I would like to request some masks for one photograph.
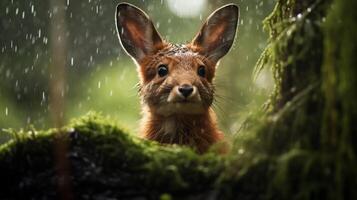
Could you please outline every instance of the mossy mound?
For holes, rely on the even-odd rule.
[[[211,152],[201,155],[196,154],[192,149],[176,146],[162,146],[154,142],[143,140],[132,135],[112,123],[108,119],[95,114],[90,114],[77,120],[67,127],[60,130],[55,130],[25,133],[17,133],[14,140],[0,147],[0,177],[7,182],[1,187],[0,199],[54,199],[61,196],[59,186],[64,180],[58,165],[55,151],[59,141],[66,142],[68,146],[65,156],[69,164],[68,173],[69,193],[75,199],[244,199],[338,199],[342,194],[335,191],[337,186],[342,186],[343,196],[353,197],[357,195],[353,189],[356,184],[356,171],[349,166],[357,166],[347,159],[343,168],[337,169],[335,154],[328,154],[318,151],[307,151],[295,148],[279,156],[264,156],[258,153],[248,152],[222,156]],[[336,182],[336,173],[344,179],[343,183]],[[252,142],[249,138],[242,142],[241,147]]]
[[[124,131],[104,118],[96,115],[91,114],[76,121],[61,131],[53,130],[46,132],[37,132],[24,136],[18,133],[17,139],[1,147],[0,154],[0,171],[2,180],[6,180],[6,184],[2,186],[2,191],[0,195],[4,198],[17,198],[22,199],[30,197],[37,199],[53,199],[57,194],[57,186],[60,180],[56,163],[55,149],[56,141],[62,140],[68,142],[68,150],[65,155],[70,164],[69,171],[73,194],[78,199],[134,198],[157,199],[163,194],[168,193],[177,196],[194,197],[199,194],[205,193],[214,189],[214,184],[224,165],[221,158],[212,153],[201,156],[186,148],[161,146],[154,142],[142,140]]]
[[[57,139],[68,143],[68,149],[66,156],[70,163],[69,172],[74,195],[80,199],[93,198],[129,198],[149,197],[158,198],[161,194],[168,193],[180,196],[194,196],[199,193],[212,190],[214,183],[223,167],[222,158],[211,153],[201,156],[186,148],[175,148],[161,146],[154,142],[146,141],[129,134],[102,117],[91,114],[78,120],[59,132],[55,130],[47,132],[35,132],[27,136],[19,136],[13,141],[0,149],[0,169],[2,180],[6,180],[7,184],[2,186],[1,197],[23,198],[32,197],[38,199],[46,198],[50,199],[56,197],[59,180],[58,171],[54,154]]]

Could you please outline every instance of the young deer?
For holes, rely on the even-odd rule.
[[[223,6],[210,15],[199,32],[189,44],[182,45],[172,44],[164,41],[155,28],[148,16],[140,9],[128,3],[122,3],[117,6],[116,17],[117,30],[122,47],[136,62],[140,78],[140,94],[142,102],[143,117],[140,131],[144,138],[167,144],[177,144],[190,146],[200,153],[204,153],[213,144],[223,139],[223,134],[218,129],[215,114],[211,107],[214,97],[214,86],[212,82],[218,62],[230,49],[234,41],[239,15],[239,9],[234,3]]]

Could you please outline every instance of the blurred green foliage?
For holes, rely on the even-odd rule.
[[[95,75],[82,78],[81,80],[86,86],[85,91],[81,85],[74,86],[74,91],[83,91],[77,93],[74,98],[69,99],[67,112],[69,116],[81,116],[85,114],[90,110],[96,110],[102,112],[102,113],[111,115],[111,118],[116,119],[122,126],[130,129],[131,130],[136,130],[136,129],[140,115],[140,102],[137,95],[137,89],[136,85],[138,81],[137,74],[131,60],[127,59],[122,59],[119,61],[111,64],[102,71],[96,73]]]
[[[65,116],[66,120],[83,114],[91,110],[98,111],[105,115],[109,115],[134,132],[137,130],[140,117],[140,103],[135,86],[138,81],[134,64],[121,48],[116,33],[114,19],[115,6],[121,1],[106,1],[98,0],[78,1],[68,0],[66,10],[67,35],[66,85],[64,93],[66,101],[66,109]],[[266,44],[267,35],[262,29],[262,19],[271,12],[274,1],[244,0],[229,1],[225,0],[212,1],[204,0],[199,15],[192,17],[180,17],[171,11],[168,6],[171,1],[163,1],[134,0],[129,2],[143,9],[153,20],[156,27],[164,38],[175,43],[185,43],[191,40],[197,32],[205,19],[213,11],[226,3],[237,3],[240,7],[240,23],[236,40],[232,49],[222,60],[218,68],[216,77],[217,99],[215,106],[221,129],[228,134],[235,133],[250,110],[257,108],[263,103],[272,89],[272,83],[269,72],[263,71],[262,78],[255,82],[251,78],[254,65]],[[48,73],[48,68],[52,61],[51,57],[49,29],[52,12],[49,3],[38,0],[22,1],[5,0],[0,2],[1,35],[0,40],[0,76],[2,80],[0,84],[0,130],[8,128],[25,128],[32,124],[39,129],[51,127],[49,108],[49,80],[52,75]]]

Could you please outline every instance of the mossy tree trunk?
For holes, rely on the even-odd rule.
[[[357,14],[353,9],[357,7],[357,2],[352,0],[321,0],[289,1],[279,0],[272,14],[265,21],[265,25],[270,31],[270,43],[258,63],[256,69],[258,73],[265,66],[272,66],[276,83],[276,87],[269,104],[269,114],[263,124],[263,128],[259,129],[257,137],[258,142],[254,143],[253,148],[270,157],[274,155],[278,156],[275,174],[272,181],[268,184],[270,188],[270,197],[274,197],[274,199],[294,197],[300,199],[349,199],[357,196],[353,187],[357,185],[356,155],[357,129],[353,123],[357,122],[357,95],[355,91],[357,71],[357,60],[356,56],[357,48]]]
[[[298,146],[305,149],[320,149],[320,143],[321,125],[324,107],[324,96],[321,90],[322,79],[321,74],[323,59],[323,41],[324,35],[322,27],[330,1],[311,0],[299,1],[284,1],[280,0],[277,4],[273,12],[265,21],[266,28],[270,30],[270,40],[267,48],[258,63],[256,69],[258,72],[264,67],[271,66],[273,71],[275,82],[275,90],[269,102],[269,112],[268,121],[262,131],[267,133],[263,133],[264,139],[269,141],[264,144],[272,146],[268,146],[263,150],[271,153],[279,153],[284,152],[294,146]]]

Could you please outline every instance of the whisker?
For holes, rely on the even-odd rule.
[[[213,102],[212,105],[215,109],[216,108],[221,112],[227,112],[222,108],[223,107],[215,102]]]

